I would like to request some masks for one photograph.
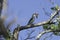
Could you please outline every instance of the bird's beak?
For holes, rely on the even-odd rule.
[[[32,14],[34,15],[34,17],[38,18],[38,14],[36,13]]]

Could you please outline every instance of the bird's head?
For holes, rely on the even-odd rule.
[[[35,13],[31,16],[38,18],[38,13]]]

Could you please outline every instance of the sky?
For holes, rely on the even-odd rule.
[[[57,4],[60,6],[60,2],[59,4],[60,0],[53,0],[51,1],[55,3],[53,6],[49,0],[8,0],[7,3],[8,1],[7,7],[8,5],[7,9],[7,13],[6,13],[8,17],[6,21],[6,25],[7,24],[12,20],[16,18],[16,22],[12,25],[10,26],[12,26],[11,31],[14,32],[12,31],[16,26],[17,28],[17,24],[20,24],[22,27],[22,25],[26,25],[31,17],[34,12],[35,14],[35,12],[39,14],[38,16],[38,20],[37,18],[34,23],[36,23],[46,21],[51,17],[47,16],[43,10],[44,7],[45,9],[48,13],[52,13],[51,9],[49,9]],[[19,40],[21,40],[22,37],[22,40],[24,40],[27,36],[28,31],[26,30],[24,30],[20,32],[19,36]],[[33,28],[31,29],[36,31],[33,33],[32,32],[32,36],[33,34],[37,36],[39,32],[43,31],[42,30],[42,27],[36,27],[38,28]],[[59,40],[60,36],[54,36],[54,34],[51,40]],[[47,34],[40,39],[43,40],[43,39]],[[29,39],[31,40],[35,40],[34,37],[33,39]],[[29,28],[30,31],[29,32],[32,30],[30,29]],[[49,40],[48,38],[47,40]],[[48,33],[48,35],[49,35],[49,34]]]

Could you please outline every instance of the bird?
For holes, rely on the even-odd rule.
[[[35,20],[35,18],[38,18],[38,14],[36,13],[34,13],[28,22],[28,24],[26,25],[32,24],[33,24],[33,23]]]

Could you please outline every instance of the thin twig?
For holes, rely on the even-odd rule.
[[[39,40],[43,34],[51,32],[53,30],[48,30],[41,32],[36,38],[36,40]]]
[[[49,29],[51,30],[46,30],[40,33],[36,38],[36,40],[39,40],[43,34],[44,35],[45,33],[54,32],[60,32],[60,30],[53,30]]]

